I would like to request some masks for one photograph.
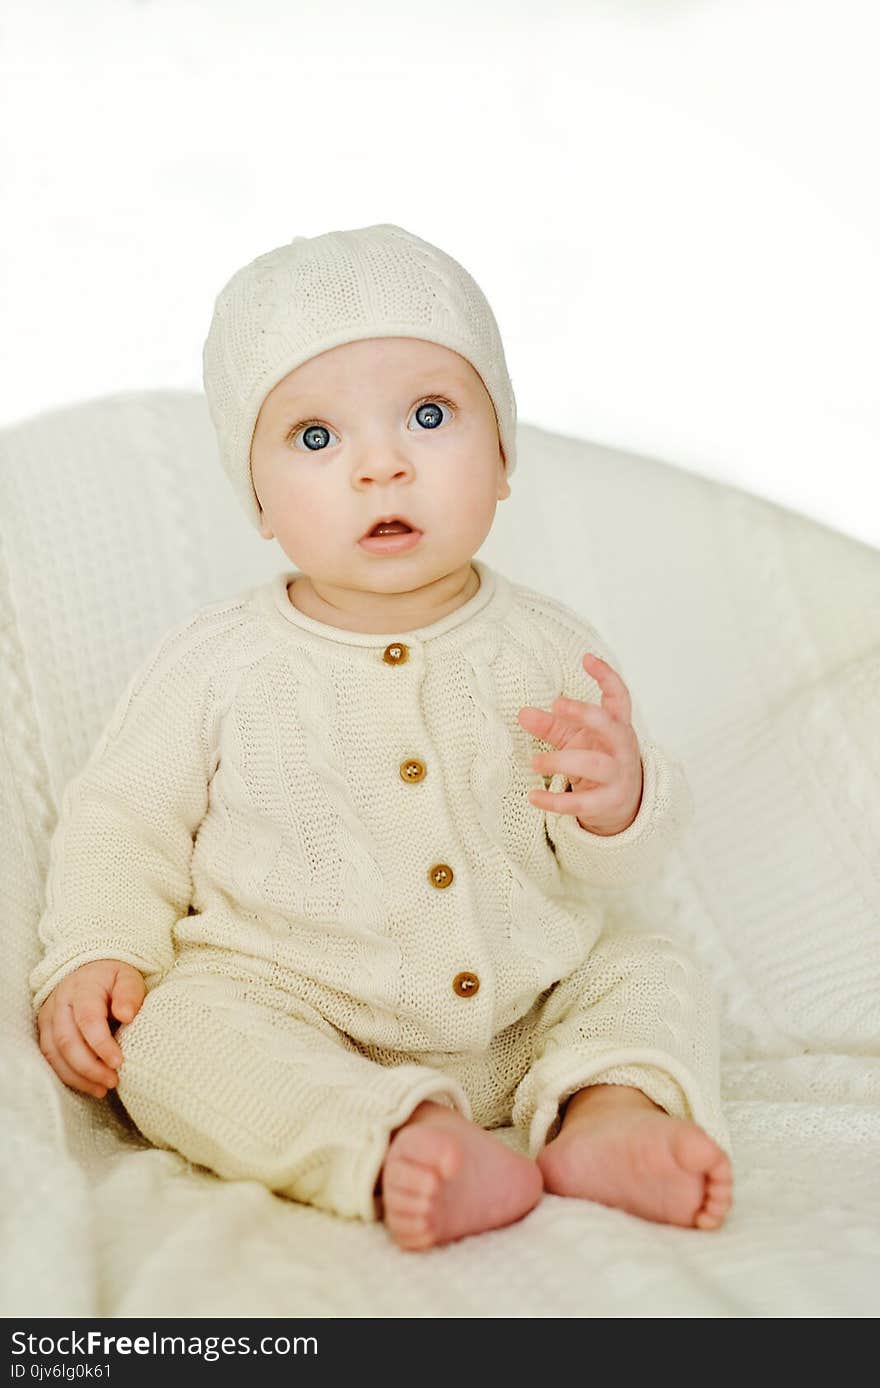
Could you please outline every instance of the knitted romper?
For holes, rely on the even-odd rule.
[[[254,1179],[287,1197],[365,1221],[381,1217],[376,1187],[390,1136],[426,1098],[450,1105],[485,1128],[513,1125],[533,1157],[558,1128],[560,1103],[589,1082],[634,1084],[670,1113],[696,1121],[726,1150],[730,1141],[720,1103],[718,1016],[711,981],[686,951],[659,933],[609,928],[603,891],[652,879],[694,810],[682,768],[647,739],[632,702],[644,769],[644,797],[635,823],[616,837],[591,835],[572,816],[542,810],[527,801],[532,786],[564,791],[565,776],[544,777],[530,767],[533,752],[554,750],[519,727],[516,714],[524,704],[547,709],[558,694],[597,703],[601,694],[580,663],[588,650],[620,667],[595,630],[559,601],[517,584],[475,559],[481,587],[462,607],[418,631],[381,635],[350,632],[318,622],[293,608],[286,589],[296,570],[198,612],[164,636],[127,686],[86,766],[65,790],[53,842],[40,935],[46,953],[30,978],[35,1012],[64,975],[92,959],[124,959],[144,973],[148,991],[138,1015],[115,1033],[123,1054],[116,1095],[144,1137],[230,1179]]]

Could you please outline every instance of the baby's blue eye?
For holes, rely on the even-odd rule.
[[[443,422],[442,410],[450,408],[444,400],[432,400],[423,402],[417,406],[413,413],[413,417],[426,429],[432,430],[438,427]]]
[[[314,423],[305,427],[301,432],[308,451],[320,451],[327,446],[328,439],[332,432],[323,425]]]

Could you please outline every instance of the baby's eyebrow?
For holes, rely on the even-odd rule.
[[[467,390],[467,382],[462,378],[437,371],[418,378],[411,388],[413,394],[423,394],[432,387],[436,389]],[[284,413],[300,413],[326,407],[326,402],[320,400],[316,394],[305,393],[301,396],[285,396],[281,402],[281,408]]]
[[[465,389],[468,383],[462,378],[456,375],[446,375],[442,368],[436,371],[428,373],[420,377],[414,387],[415,390],[423,390],[433,386],[445,385]]]

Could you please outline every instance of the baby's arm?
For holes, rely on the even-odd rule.
[[[596,768],[610,778],[608,787],[598,787],[593,801],[603,803],[604,818],[615,822],[590,832],[579,821],[572,795],[572,811],[551,809],[550,798],[558,801],[574,778],[555,771],[547,792],[536,792],[534,803],[544,810],[548,837],[563,873],[589,885],[613,886],[650,879],[695,812],[693,798],[682,766],[670,758],[649,738],[636,701],[625,684],[615,655],[594,629],[578,619],[571,621],[568,636],[556,653],[563,669],[563,698],[603,708],[617,725],[614,738],[605,744],[600,725],[586,724],[582,736],[574,739],[562,732],[562,720],[577,721],[577,709],[559,711],[555,717],[546,711],[525,707],[519,714],[519,722],[536,737],[547,742],[551,749],[544,761],[552,763],[556,747],[587,746],[600,753]],[[596,668],[596,678],[587,673],[582,660],[587,653],[599,657],[609,669]],[[604,807],[612,787],[617,797],[613,806]],[[579,753],[569,751],[569,761]]]
[[[64,789],[58,823],[51,842],[45,908],[38,927],[45,954],[30,976],[33,1009],[38,1013],[65,978],[97,960],[112,969],[126,964],[148,984],[169,969],[173,959],[172,929],[190,907],[193,837],[206,812],[211,771],[207,729],[211,685],[210,663],[192,622],[165,635],[126,688],[85,767]],[[106,970],[93,970],[100,980],[96,990],[89,986],[90,1017],[99,991],[110,1005]],[[115,1054],[115,1043],[95,1021],[90,1021],[108,1059]],[[69,1005],[71,992],[66,989],[61,1001]]]

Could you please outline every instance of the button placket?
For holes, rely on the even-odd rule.
[[[475,996],[480,987],[480,980],[477,974],[471,971],[461,971],[452,979],[452,988],[456,995],[466,999]],[[427,773],[426,764],[415,756],[407,758],[399,764],[399,774],[402,780],[408,784],[415,784],[423,780]],[[450,865],[442,862],[432,864],[427,873],[428,880],[431,886],[440,890],[448,888],[454,882],[454,871]],[[405,643],[397,642],[387,645],[382,654],[383,661],[388,665],[397,666],[406,662],[409,658],[409,649]]]

